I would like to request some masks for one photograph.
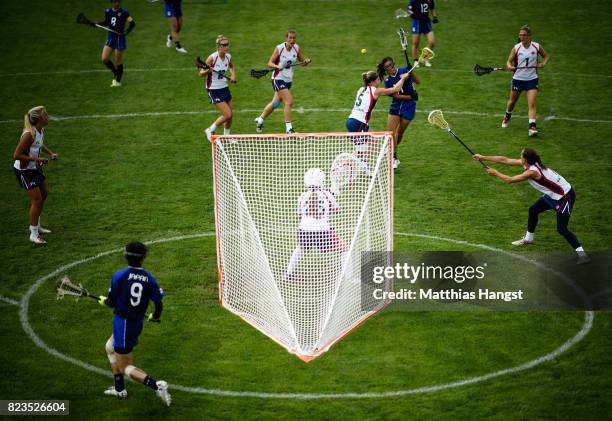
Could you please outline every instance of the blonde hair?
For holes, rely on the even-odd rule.
[[[217,36],[216,41],[216,46],[219,47],[221,42],[224,41],[228,41],[229,43],[229,39],[222,34],[221,34]]]
[[[378,76],[377,72],[373,71],[370,71],[362,73],[362,77],[364,84],[366,88],[371,82],[375,81],[378,77]]]
[[[529,25],[526,24],[522,26],[519,31],[526,31],[529,36],[532,34],[531,29]]]
[[[35,138],[36,134],[34,127],[42,117],[47,112],[44,106],[40,105],[32,108],[25,114],[24,119],[24,131],[29,131],[32,135],[33,138]]]

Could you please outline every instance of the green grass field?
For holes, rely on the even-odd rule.
[[[5,157],[0,179],[0,368],[0,399],[69,399],[72,417],[106,419],[128,418],[223,419],[603,419],[612,412],[612,314],[596,311],[589,333],[555,358],[527,369],[441,390],[417,389],[464,381],[528,363],[556,350],[585,327],[584,312],[417,312],[387,311],[377,315],[312,363],[303,362],[218,305],[212,183],[211,148],[202,131],[217,117],[192,64],[193,56],[213,53],[217,34],[229,36],[239,82],[232,89],[235,111],[233,133],[252,133],[253,120],[272,96],[269,81],[249,78],[249,68],[265,66],[274,46],[282,41],[288,27],[298,30],[298,42],[313,64],[297,69],[294,87],[294,126],[298,132],[343,131],[362,74],[387,54],[402,61],[393,11],[406,2],[378,1],[184,1],[185,26],[181,37],[189,55],[164,48],[167,27],[161,2],[123,1],[138,25],[128,39],[123,88],[111,90],[111,73],[99,62],[105,33],[74,23],[78,11],[100,21],[108,2],[28,0],[2,3],[0,56],[0,156]],[[612,249],[612,200],[607,188],[612,178],[612,120],[609,116],[612,54],[606,47],[611,39],[611,2],[517,1],[438,0],[437,55],[433,68],[422,70],[418,112],[399,151],[402,164],[395,174],[395,251],[474,250],[478,247],[404,234],[440,237],[507,250],[525,229],[528,206],[539,196],[527,184],[509,186],[487,175],[450,136],[427,125],[426,112],[441,107],[455,130],[478,153],[517,156],[523,146],[532,146],[575,187],[578,198],[570,226],[588,251]],[[88,300],[55,300],[54,275],[32,293],[31,286],[62,266],[120,248],[132,239],[161,240],[179,236],[188,238],[153,244],[146,265],[167,292],[162,324],[146,326],[135,352],[135,365],[172,384],[173,405],[168,409],[145,387],[128,382],[130,397],[121,402],[104,396],[101,391],[113,384],[103,346],[111,329],[111,311]],[[53,231],[43,248],[27,242],[29,200],[12,173],[12,156],[22,129],[23,113],[41,103],[53,117],[46,131],[46,144],[61,157],[46,168],[50,194],[42,219]],[[510,129],[500,129],[511,75],[500,72],[478,78],[471,72],[474,64],[502,66],[522,24],[528,22],[552,59],[541,73],[537,139],[527,138],[526,98],[520,98]],[[120,252],[113,252],[68,268],[65,273],[97,292],[106,290],[112,273],[125,265]],[[566,241],[556,233],[554,214],[542,215],[533,251],[569,251]],[[99,370],[94,372],[55,356],[35,344],[23,327],[30,326],[45,346]],[[371,123],[372,130],[385,129],[388,99],[380,100]],[[276,111],[266,122],[266,134],[284,130],[282,113]],[[28,296],[28,312],[19,303]]]

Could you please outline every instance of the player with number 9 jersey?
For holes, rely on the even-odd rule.
[[[140,267],[135,267],[129,266],[126,268],[118,271],[113,275],[108,295],[109,304],[114,303],[114,313],[122,318],[134,320],[144,319],[149,302],[160,303],[164,295],[163,291],[152,274]]]

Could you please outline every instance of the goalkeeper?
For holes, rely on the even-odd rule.
[[[306,252],[317,247],[321,252],[328,252],[337,251],[344,252],[344,248],[338,236],[330,226],[329,219],[331,213],[340,211],[334,195],[330,191],[323,189],[325,178],[324,172],[318,168],[312,168],[305,171],[304,182],[307,190],[300,195],[298,201],[298,213],[300,220],[297,231],[298,246],[294,250],[285,275],[285,279],[294,280],[297,267],[304,257]]]
[[[162,300],[164,293],[154,277],[141,267],[148,250],[145,245],[139,242],[131,242],[125,248],[125,256],[129,267],[116,272],[113,276],[107,297],[101,295],[99,303],[114,308],[113,333],[106,343],[105,348],[113,372],[115,385],[104,391],[106,395],[115,396],[120,399],[127,397],[127,391],[124,384],[124,374],[156,391],[157,396],[169,407],[172,398],[168,392],[168,383],[162,380],[156,381],[141,369],[132,365],[132,350],[138,343],[138,338],[143,328],[143,320],[150,300],[155,304],[155,311],[147,317],[149,321],[159,322],[162,309]]]

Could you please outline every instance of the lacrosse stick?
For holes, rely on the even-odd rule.
[[[352,182],[358,175],[360,171],[361,171],[371,177],[372,175],[366,163],[353,154],[342,152],[334,160],[331,166],[330,171],[331,186],[330,191],[336,195],[340,194],[340,189],[348,185],[349,189],[351,188]]]
[[[112,33],[119,35],[123,35],[125,34],[116,31],[107,27],[100,25],[92,21],[85,17],[84,13],[79,13],[76,19],[76,23],[81,24],[87,25],[100,28]]]
[[[428,118],[429,123],[438,127],[448,132],[454,136],[456,140],[460,142],[467,151],[473,156],[475,153],[454,133],[444,118],[441,110],[434,110],[429,113]],[[487,168],[487,166],[481,161],[479,161],[483,167]]]
[[[411,16],[411,15],[407,10],[403,9],[396,9],[395,14],[395,18],[397,19],[402,18],[406,18]]]
[[[268,69],[251,69],[250,74],[253,77],[258,79],[266,75],[271,71],[277,70],[279,69],[266,68]],[[285,66],[285,69],[287,69],[295,66],[304,64],[306,62],[295,62]]]
[[[406,35],[406,34],[403,28],[399,28],[397,32],[400,39],[400,43],[405,57],[406,63],[409,68],[410,64],[410,63],[407,52],[408,45],[408,41]],[[399,12],[402,9],[398,9]]]
[[[428,47],[424,47],[420,54],[418,60],[417,58],[417,63],[420,65],[424,64],[426,60],[431,60],[435,57],[435,53],[430,49]],[[410,67],[412,68],[406,73],[409,74],[418,66],[414,64],[414,66]]]
[[[484,67],[477,64],[476,64],[474,68],[474,72],[477,76],[481,76],[487,74],[497,71],[505,71],[506,69],[507,68],[499,67]],[[516,67],[516,69],[522,69],[537,68],[532,66],[527,66],[529,67]]]
[[[64,276],[57,284],[56,288],[57,294],[57,300],[62,299],[65,295],[69,295],[79,297],[89,297],[99,302],[100,297],[95,295],[90,294],[81,284],[75,285],[68,277]]]
[[[195,66],[200,69],[206,70],[210,70],[212,72],[217,74],[220,78],[224,78],[228,80],[229,82],[233,83],[237,83],[235,80],[233,81],[226,76],[225,71],[218,71],[210,68],[200,57],[201,56],[197,56],[195,60]]]

